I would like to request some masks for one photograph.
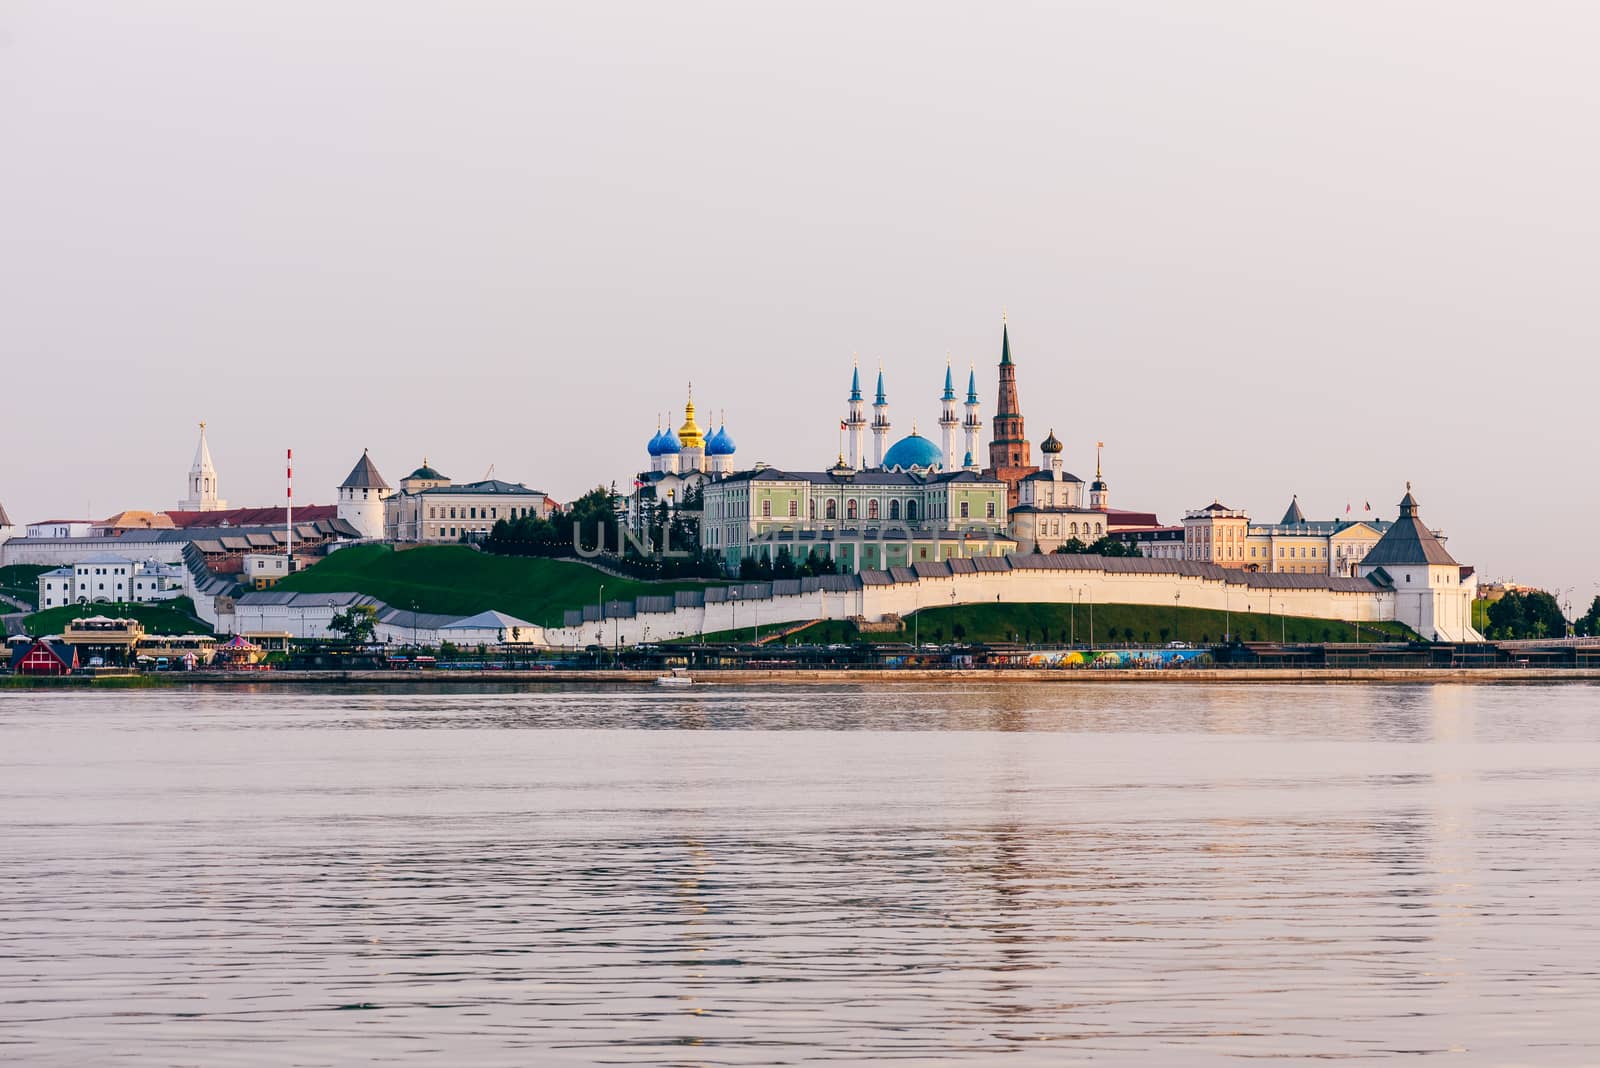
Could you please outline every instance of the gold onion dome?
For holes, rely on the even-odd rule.
[[[683,449],[704,449],[704,433],[695,421],[695,407],[691,398],[686,402],[684,411],[685,419],[678,431],[677,437]]]
[[[1040,448],[1042,452],[1052,454],[1063,452],[1063,445],[1055,436],[1052,429],[1049,435],[1041,444]]]

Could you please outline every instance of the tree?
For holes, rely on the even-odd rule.
[[[1578,633],[1593,637],[1600,637],[1600,595],[1596,595],[1588,610],[1577,622]]]
[[[377,613],[374,607],[366,605],[353,605],[345,611],[334,614],[328,625],[328,630],[341,636],[347,641],[354,644],[365,644],[372,641],[376,632]]]

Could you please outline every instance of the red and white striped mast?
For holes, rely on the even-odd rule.
[[[287,503],[286,512],[286,574],[293,572],[292,480],[293,476],[292,467],[292,447],[286,450],[286,499]]]

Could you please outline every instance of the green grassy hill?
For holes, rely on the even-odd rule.
[[[30,605],[36,605],[38,600],[37,580],[40,574],[53,569],[49,566],[33,565],[11,565],[0,568],[0,592],[14,598],[24,601]],[[1,608],[0,612],[10,610]]]
[[[996,603],[925,609],[907,619],[905,632],[862,635],[849,621],[824,620],[791,636],[792,643],[912,642],[914,636],[923,642],[1014,642],[1065,644],[1075,636],[1080,644],[1091,641],[1088,605]],[[1226,631],[1225,612],[1202,609],[1136,605],[1095,605],[1093,612],[1093,640],[1098,644],[1130,642],[1154,644],[1180,640],[1196,644],[1220,643]],[[1233,630],[1243,641],[1356,642],[1354,623],[1234,611],[1230,617]],[[1402,640],[1415,636],[1403,624],[1360,624],[1360,639],[1363,643]],[[743,627],[736,633],[726,631],[704,636],[706,641],[752,642],[753,628]]]
[[[25,630],[32,635],[60,634],[73,618],[98,615],[137,618],[149,634],[212,634],[212,627],[193,615],[193,603],[184,596],[171,601],[135,604],[123,603],[119,604],[99,603],[84,605],[72,605],[49,609],[26,617],[24,621]]]
[[[607,601],[698,588],[708,583],[695,580],[651,582],[613,577],[581,563],[529,557],[503,557],[478,552],[463,546],[429,546],[398,552],[384,546],[363,545],[338,551],[312,567],[283,579],[274,589],[288,591],[365,593],[398,608],[410,609],[414,603],[421,612],[466,615],[493,608],[541,626],[561,625],[563,611],[598,602],[602,583]]]

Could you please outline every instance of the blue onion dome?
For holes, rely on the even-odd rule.
[[[647,445],[647,451],[649,456],[654,457],[661,455],[661,445],[663,433],[659,428]]]
[[[884,456],[883,465],[885,470],[940,467],[944,467],[944,455],[937,444],[918,434],[914,433],[895,442]]]
[[[1046,439],[1042,442],[1040,447],[1042,452],[1049,454],[1057,454],[1063,452],[1063,445],[1055,436],[1052,429]]]
[[[712,434],[706,445],[706,456],[726,456],[733,455],[735,451],[735,444],[724,425]]]
[[[658,445],[659,455],[675,455],[682,452],[682,446],[675,432],[670,427],[662,432]]]

